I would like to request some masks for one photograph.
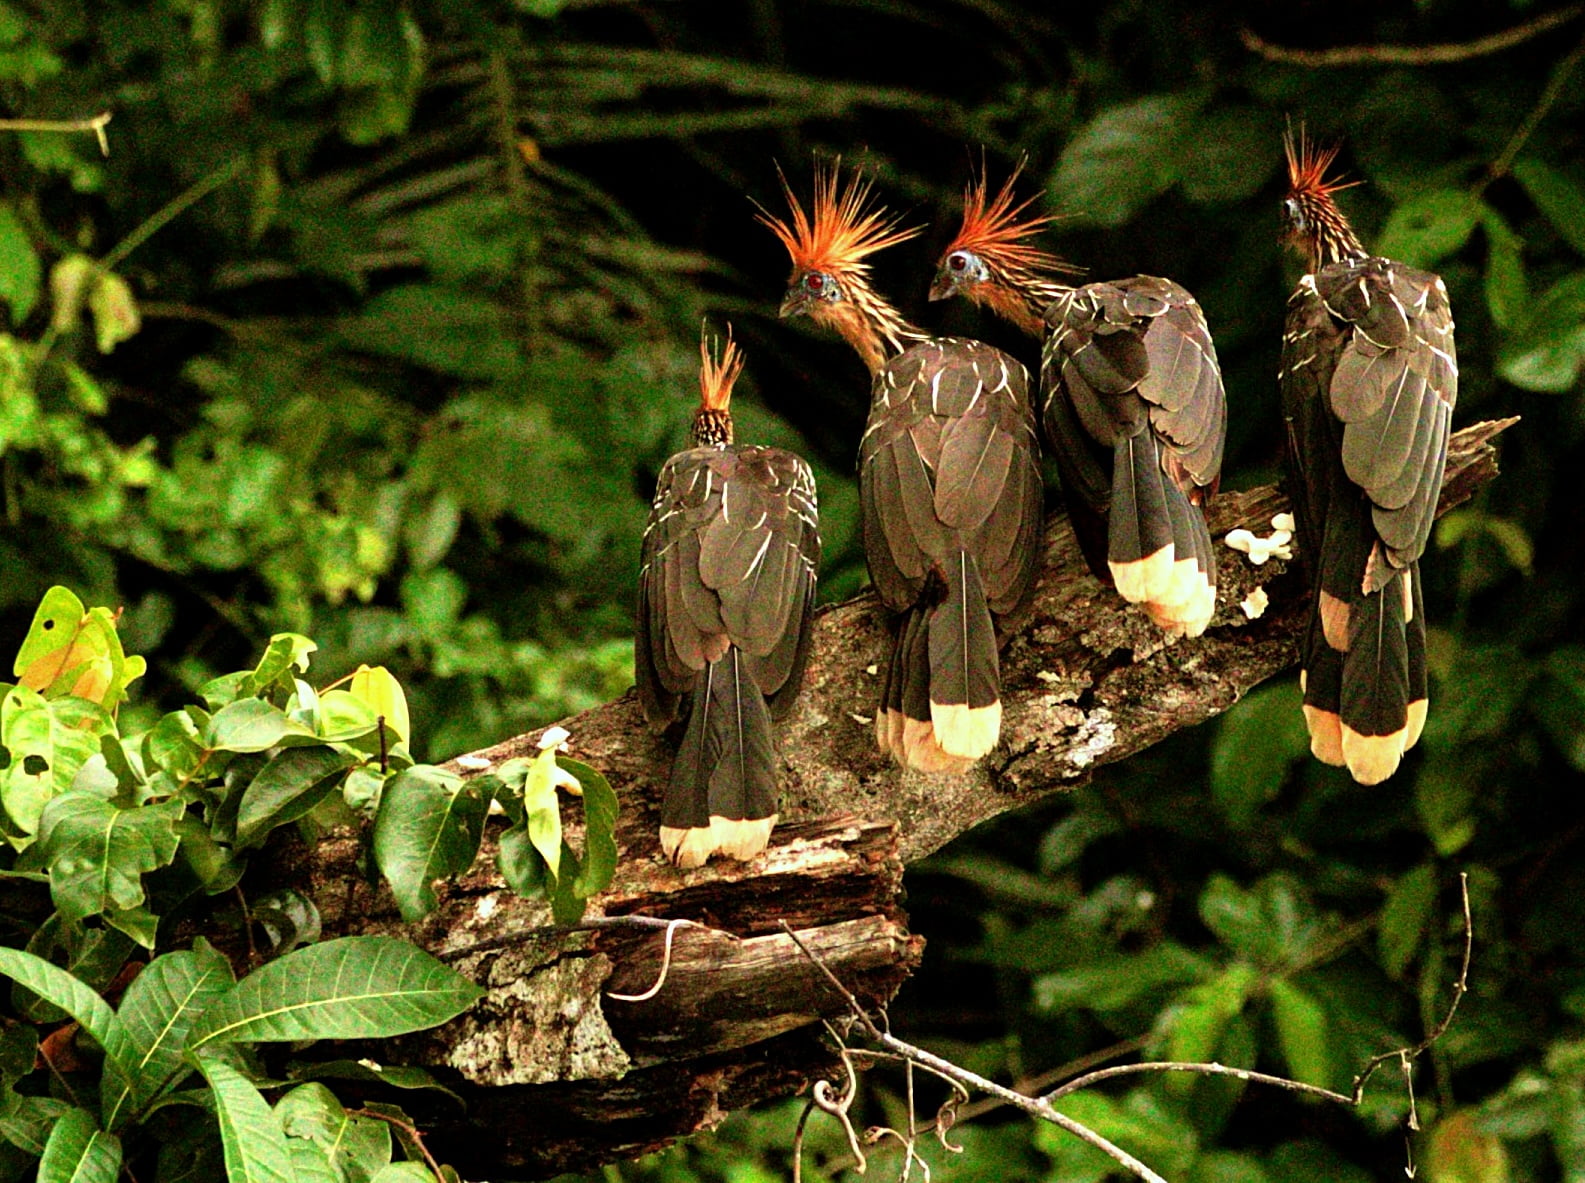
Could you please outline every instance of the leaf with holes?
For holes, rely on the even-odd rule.
[[[116,628],[116,615],[107,608],[86,609],[80,599],[67,588],[54,586],[44,595],[12,668],[20,685],[39,691],[46,698],[74,695],[113,710],[126,696],[126,687],[147,670],[143,657],[125,655]]]
[[[81,698],[67,697],[48,700],[34,690],[14,685],[0,701],[0,741],[9,752],[10,760],[0,772],[0,801],[15,833],[9,839],[20,850],[31,842],[47,804],[69,788],[81,767],[100,750],[100,737],[114,725],[102,707]]]
[[[74,790],[52,800],[43,812],[39,833],[40,848],[37,856],[49,871],[53,900],[67,921],[79,922],[96,915],[140,908],[145,899],[141,876],[173,861],[179,843],[175,824],[185,808],[178,800],[124,809],[89,793]]]
[[[288,1138],[311,1141],[323,1151],[334,1169],[334,1177],[353,1183],[365,1183],[392,1160],[392,1138],[389,1124],[379,1120],[351,1115],[324,1084],[309,1082],[288,1091],[274,1107]]]

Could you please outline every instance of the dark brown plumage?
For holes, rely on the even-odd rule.
[[[1428,707],[1422,591],[1418,563],[1428,539],[1441,485],[1457,385],[1457,363],[1447,291],[1439,276],[1366,252],[1331,195],[1344,186],[1325,176],[1337,150],[1319,151],[1301,137],[1286,143],[1290,186],[1284,201],[1285,237],[1310,267],[1289,300],[1279,378],[1288,437],[1287,459],[1301,550],[1315,595],[1301,653],[1305,714],[1315,756],[1330,764],[1345,765],[1359,783],[1376,784],[1392,774],[1419,737]]]
[[[835,167],[817,170],[813,214],[807,217],[789,190],[791,223],[761,215],[788,248],[794,264],[781,314],[806,315],[835,329],[854,346],[872,373],[871,408],[858,459],[865,554],[878,595],[900,618],[896,645],[887,665],[876,725],[878,746],[906,766],[925,771],[961,772],[998,743],[1001,722],[998,622],[1028,599],[1037,569],[1042,518],[1037,438],[1024,367],[1000,351],[975,340],[933,337],[907,322],[868,285],[866,255],[910,236],[868,203],[868,184],[857,177],[839,192]]]
[[[1077,536],[1091,569],[1129,601],[1140,604],[1160,628],[1193,636],[1203,633],[1215,610],[1215,562],[1202,508],[1217,486],[1225,436],[1226,402],[1214,347],[1200,307],[1188,292],[1170,280],[1145,276],[1073,287],[1052,277],[1075,268],[1027,242],[1050,218],[1022,215],[1030,201],[1014,202],[1015,173],[993,199],[983,176],[969,186],[962,229],[943,255],[930,293],[932,300],[963,293],[1044,340],[1041,381],[1044,424]]]
[[[784,713],[799,689],[807,659],[819,555],[816,495],[812,471],[799,457],[778,448],[734,444],[728,400],[742,360],[730,339],[717,362],[702,341],[701,405],[694,418],[694,446],[671,457],[661,471],[644,537],[636,636],[636,683],[646,718],[659,731],[682,719],[686,725],[663,800],[660,836],[666,855],[684,868],[702,865],[715,852],[746,860],[763,850],[776,820],[778,790],[771,721]]]

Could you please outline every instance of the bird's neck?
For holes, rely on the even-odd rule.
[[[849,282],[844,289],[844,299],[822,307],[816,317],[831,327],[855,349],[872,375],[878,373],[890,359],[912,345],[930,338],[930,334],[909,322],[883,298],[863,284]]]

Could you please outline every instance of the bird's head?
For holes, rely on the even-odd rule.
[[[987,177],[983,169],[966,186],[962,222],[957,234],[941,256],[929,293],[931,301],[962,295],[1021,324],[1030,319],[1024,289],[1058,275],[1077,273],[1080,269],[1028,241],[1053,219],[1053,215],[1026,213],[1039,195],[1017,201],[1014,188],[1024,165],[1020,163],[993,198],[989,191]]]
[[[1289,186],[1282,203],[1280,241],[1297,252],[1312,271],[1327,264],[1350,258],[1363,257],[1366,253],[1332,195],[1359,182],[1345,182],[1327,175],[1339,151],[1338,145],[1322,148],[1311,142],[1301,127],[1296,137],[1291,131],[1284,137]]]
[[[717,353],[716,342],[706,330],[702,330],[700,344],[701,364],[699,381],[701,397],[693,422],[693,440],[695,446],[725,447],[733,442],[733,426],[730,404],[733,387],[743,367],[743,356],[732,336],[729,324],[726,336]]]
[[[862,316],[865,306],[880,301],[869,285],[867,257],[876,251],[917,236],[918,228],[899,228],[897,220],[871,201],[871,181],[856,173],[839,185],[840,160],[816,167],[812,211],[806,212],[783,176],[782,183],[791,216],[784,221],[761,208],[757,218],[772,230],[788,251],[793,266],[779,314],[783,317],[806,315],[849,336],[853,321]]]

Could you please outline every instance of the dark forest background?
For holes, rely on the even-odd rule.
[[[317,640],[316,678],[385,663],[408,687],[419,758],[444,759],[615,696],[631,683],[631,619],[639,538],[657,468],[686,438],[701,319],[732,324],[749,363],[735,403],[740,438],[798,448],[819,472],[828,599],[863,586],[851,468],[869,396],[862,368],[846,346],[775,318],[787,261],[749,202],[781,208],[776,165],[806,194],[812,158],[838,155],[874,175],[882,198],[927,234],[877,259],[877,285],[922,325],[991,339],[1034,361],[1030,345],[970,307],[925,303],[934,258],[954,230],[969,169],[983,158],[998,181],[1019,161],[1056,223],[1047,244],[1097,277],[1170,275],[1198,294],[1215,335],[1232,408],[1225,485],[1244,488],[1280,473],[1276,369],[1284,301],[1299,271],[1276,245],[1284,125],[1343,143],[1347,211],[1376,250],[1441,272],[1452,294],[1462,374],[1456,424],[1520,413],[1501,443],[1502,479],[1439,526],[1426,566],[1435,676],[1430,726],[1402,773],[1370,790],[1308,760],[1292,678],[1050,806],[977,831],[911,872],[909,912],[930,950],[891,1013],[899,1033],[1005,1081],[1029,1081],[1106,1046],[1255,1066],[1343,1089],[1368,1055],[1417,1039],[1446,1008],[1462,942],[1456,874],[1468,871],[1477,936],[1470,996],[1417,1074],[1416,1164],[1435,1183],[1585,1178],[1585,589],[1579,482],[1585,467],[1585,10],[1466,0],[1054,5],[993,0],[683,3],[672,0],[152,0],[0,2],[0,95],[8,117],[65,120],[111,110],[108,158],[87,133],[0,132],[0,635],[17,644],[44,589],[64,582],[91,604],[122,604],[125,647],[151,661],[121,724],[131,732],[288,629]],[[1206,1079],[1142,1080],[1076,1098],[1071,1111],[1175,1179],[1211,1183],[1400,1177],[1407,1099],[1400,1077],[1384,1072],[1358,1114]],[[965,1154],[932,1158],[944,1179],[1100,1180],[1109,1165],[1056,1130],[992,1112],[958,1130]],[[718,1132],[604,1178],[750,1182],[786,1177],[796,1105],[731,1118]],[[841,1174],[846,1143],[816,1117],[804,1177]],[[870,1119],[901,1123],[902,1084],[878,1072],[866,1087]]]

